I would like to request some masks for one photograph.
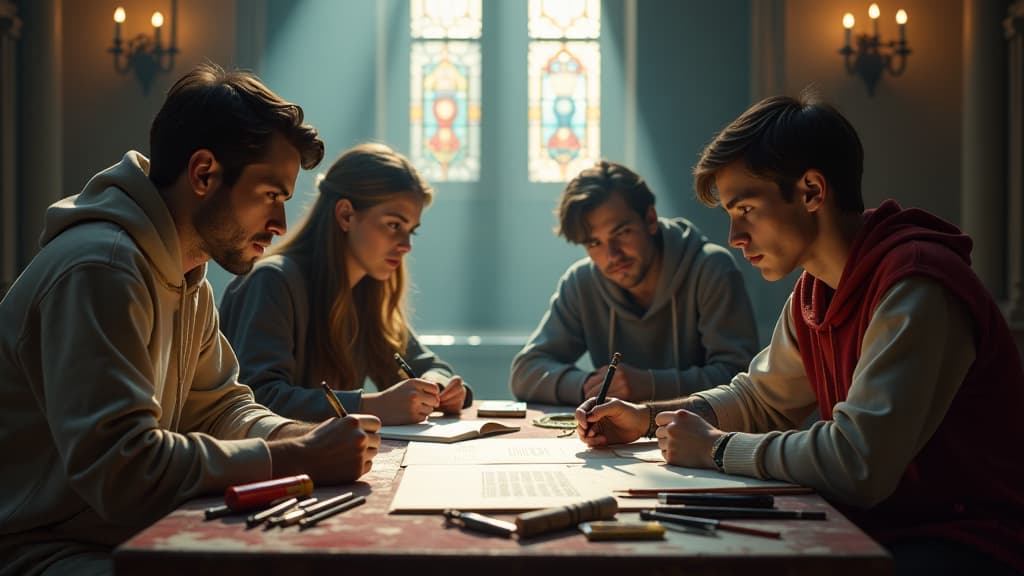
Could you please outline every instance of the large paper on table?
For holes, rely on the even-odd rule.
[[[578,439],[573,438],[496,438],[474,439],[454,445],[445,445],[410,442],[406,450],[402,466],[425,465],[474,465],[507,464],[581,464],[597,459],[619,458],[613,451],[606,449],[594,450]]]
[[[569,504],[610,495],[616,490],[644,488],[670,489],[675,488],[710,489],[783,486],[788,488],[791,484],[727,475],[708,470],[666,466],[629,459],[595,459],[583,464],[414,465],[406,467],[392,503],[391,512],[431,512],[451,508],[486,511],[522,511]],[[636,510],[654,507],[652,499],[619,497],[619,507],[623,510]]]

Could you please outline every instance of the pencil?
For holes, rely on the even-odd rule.
[[[365,497],[359,496],[335,506],[306,517],[299,520],[300,530],[308,528],[313,526],[321,520],[363,504],[366,502]]]
[[[621,357],[620,352],[615,352],[613,355],[597,398],[597,404],[603,404],[606,399],[607,393]]]
[[[645,510],[640,512],[641,519],[654,520],[665,523],[674,523],[693,528],[700,528],[706,530],[712,530],[717,529],[776,539],[781,538],[781,533],[777,531],[766,530],[723,522],[714,519],[662,513],[655,511]]]
[[[393,356],[403,373],[410,379],[420,378],[411,367],[397,351]],[[444,385],[438,382],[434,382],[437,384],[439,393],[444,391]]]
[[[323,388],[329,403],[330,403],[339,418],[346,418],[348,415],[341,403],[327,384],[325,380],[321,384]]]
[[[662,513],[721,519],[783,519],[806,520],[826,520],[826,512],[817,510],[804,510],[765,508],[718,506],[679,505],[657,506],[656,511]]]
[[[810,494],[815,493],[813,489],[801,486],[760,486],[756,487],[746,486],[739,487],[703,488],[683,488],[617,489],[612,491],[621,497],[657,498],[661,494],[681,494],[699,492],[709,493],[758,494]]]

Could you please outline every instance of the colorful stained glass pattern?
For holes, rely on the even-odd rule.
[[[411,38],[416,39],[480,39],[482,30],[482,11],[481,0],[411,0],[410,5]]]
[[[529,180],[537,182],[562,182],[570,180],[581,170],[592,165],[600,156],[600,50],[598,42],[568,42],[530,41],[528,59],[529,73],[528,138]]]
[[[434,181],[475,181],[479,179],[480,163],[480,144],[479,137],[481,113],[481,56],[479,43],[473,42],[424,42],[413,42],[411,50],[411,96],[410,117],[411,127],[410,142],[413,162],[425,178]]]
[[[600,0],[528,0],[528,28],[530,39],[597,39],[600,34]]]

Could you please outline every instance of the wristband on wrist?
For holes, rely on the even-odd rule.
[[[650,404],[645,404],[649,411],[649,425],[647,430],[644,435],[648,438],[654,438],[656,435],[657,426],[655,422],[656,412],[654,406]]]
[[[724,458],[726,446],[728,442],[735,433],[736,432],[730,432],[724,434],[717,439],[712,446],[711,451],[712,459],[716,468],[720,472],[724,472]]]

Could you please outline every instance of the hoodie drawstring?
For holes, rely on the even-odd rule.
[[[608,350],[614,352],[614,342],[616,319],[616,314],[614,306],[609,306],[610,314],[609,332],[608,341]]]
[[[675,293],[673,293],[671,300],[672,328],[673,342],[673,356],[674,364],[677,370],[682,370],[679,357],[679,334],[677,312],[677,303]]]

